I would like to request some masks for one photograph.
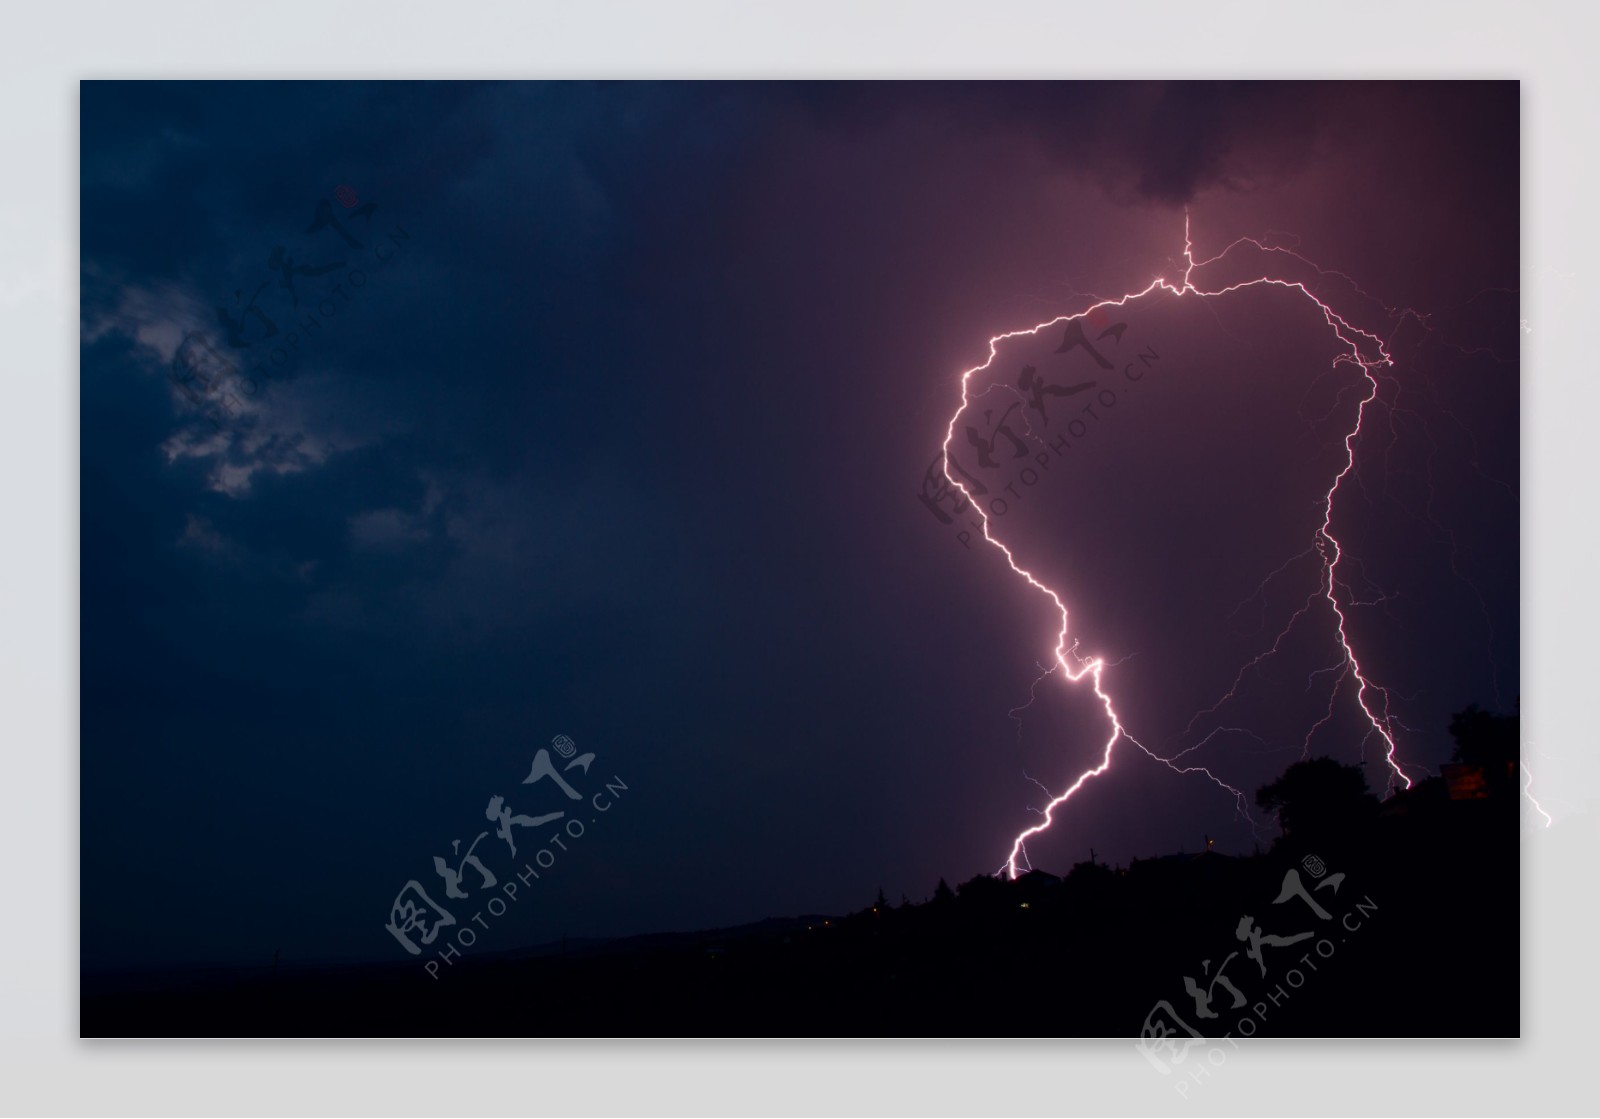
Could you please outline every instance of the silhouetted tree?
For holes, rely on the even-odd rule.
[[[991,904],[1004,901],[1006,896],[1006,883],[994,875],[988,874],[980,874],[960,885],[956,891],[962,901],[971,904]]]
[[[1105,864],[1093,861],[1075,863],[1065,879],[1076,886],[1092,883],[1098,884],[1111,881],[1114,877],[1113,872]]]
[[[934,892],[932,900],[937,903],[943,903],[953,901],[955,896],[953,892],[944,879],[941,877]]]
[[[1491,794],[1500,797],[1515,785],[1515,768],[1520,756],[1520,720],[1518,716],[1496,714],[1483,710],[1475,704],[1453,715],[1449,730],[1456,743],[1454,758],[1457,762],[1481,767]]]
[[[1338,838],[1371,816],[1379,803],[1368,789],[1365,776],[1359,767],[1341,764],[1326,756],[1292,764],[1276,781],[1257,790],[1256,801],[1261,808],[1275,812],[1285,836],[1298,841],[1314,841],[1329,837]]]

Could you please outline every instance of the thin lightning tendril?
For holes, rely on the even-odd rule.
[[[1553,824],[1553,820],[1549,813],[1544,810],[1536,798],[1531,793],[1533,779],[1533,775],[1524,760],[1523,770],[1527,777],[1527,781],[1524,787],[1524,794],[1535,809],[1545,820],[1545,827],[1548,828]]]
[[[1534,777],[1527,763],[1527,750],[1531,743],[1524,742],[1522,752],[1522,769],[1527,778],[1523,788],[1523,794],[1532,806],[1544,819],[1546,828],[1552,827],[1553,819],[1533,795],[1532,788]]]

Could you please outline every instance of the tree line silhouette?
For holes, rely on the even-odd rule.
[[[441,983],[392,965],[247,979],[176,990],[112,991],[84,986],[81,1029],[85,1036],[1044,1036],[1135,1037],[1153,1005],[1186,1006],[1184,979],[1243,949],[1240,918],[1272,918],[1287,873],[1312,864],[1343,875],[1335,891],[1317,890],[1330,912],[1366,898],[1359,936],[1323,924],[1331,952],[1312,981],[1272,1008],[1260,1028],[1265,1036],[1515,1036],[1519,1031],[1519,721],[1473,706],[1453,717],[1454,760],[1441,772],[1379,801],[1360,768],[1324,756],[1296,762],[1255,796],[1282,831],[1269,850],[1238,858],[1207,850],[1109,866],[1092,856],[1059,876],[1036,869],[1012,879],[981,874],[953,888],[941,877],[926,901],[891,904],[880,889],[872,904],[848,915],[776,918],[736,929],[638,937],[578,946],[574,951],[467,960]],[[1219,1038],[1231,1022],[1222,1016],[1196,1027]],[[1232,974],[1259,983],[1248,960]]]

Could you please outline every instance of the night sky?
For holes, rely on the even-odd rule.
[[[596,760],[566,774],[586,797],[619,778],[627,789],[479,941],[480,950],[849,910],[995,871],[1046,798],[1097,762],[1108,724],[1085,688],[1044,679],[1057,623],[1049,601],[917,499],[960,399],[960,374],[988,359],[988,340],[1184,274],[1185,210],[1199,260],[1246,236],[1304,256],[1237,249],[1211,278],[1277,273],[1306,283],[1393,354],[1334,509],[1351,640],[1372,680],[1388,687],[1400,757],[1415,779],[1450,758],[1449,715],[1471,703],[1514,712],[1518,698],[1518,84],[482,84],[85,82],[81,108],[81,948],[85,969],[407,958],[383,925],[408,879],[445,901],[433,864],[458,838],[506,880],[538,844],[509,859],[484,812],[491,795],[530,815],[563,808],[553,783],[521,784],[538,751],[565,734]],[[1028,852],[1046,870],[1202,848],[1244,853],[1277,835],[1252,794],[1308,750],[1357,763],[1381,795],[1389,773],[1340,674],[1330,615],[1314,608],[1224,706],[1198,720],[1318,588],[1313,538],[1365,385],[1304,295],[1260,287],[1213,299],[1151,295],[1109,316],[1111,374],[1051,329],[1003,345],[951,447],[975,471],[964,427],[987,407],[998,423],[1023,365],[1096,389],[1048,401],[1051,440],[1112,380],[1119,399],[992,523],[1023,564],[1065,596],[1082,652],[1101,656],[1127,728],[1153,753],[1200,765],[1243,792],[1254,827],[1204,774],[1177,775],[1126,742]],[[188,331],[214,348],[187,368],[252,370],[203,399],[232,401],[209,418],[170,377]],[[1128,354],[1159,353],[1136,384],[1122,373]]]

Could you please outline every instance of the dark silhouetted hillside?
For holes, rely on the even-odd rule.
[[[1379,802],[1367,792],[1360,770],[1321,759],[1298,763],[1259,793],[1259,803],[1277,813],[1287,832],[1269,851],[1245,858],[1207,852],[1134,861],[1125,868],[1082,862],[1060,877],[1037,869],[1012,881],[980,876],[952,890],[941,881],[928,902],[890,907],[882,898],[850,915],[775,919],[739,928],[569,944],[491,958],[466,958],[435,981],[413,964],[301,974],[221,976],[131,988],[85,977],[81,1017],[85,1036],[1136,1036],[1154,1006],[1163,1001],[1199,1032],[1219,1037],[1250,1016],[1258,1036],[1513,1036],[1519,1032],[1519,814],[1515,719],[1471,710],[1457,717],[1458,761],[1451,771]],[[1209,994],[1214,1020],[1200,1018],[1184,977]],[[1251,928],[1265,936],[1260,964],[1249,956]],[[1220,969],[1245,1000],[1243,1008],[1215,977]],[[1272,942],[1307,932],[1313,935],[1284,947]]]

